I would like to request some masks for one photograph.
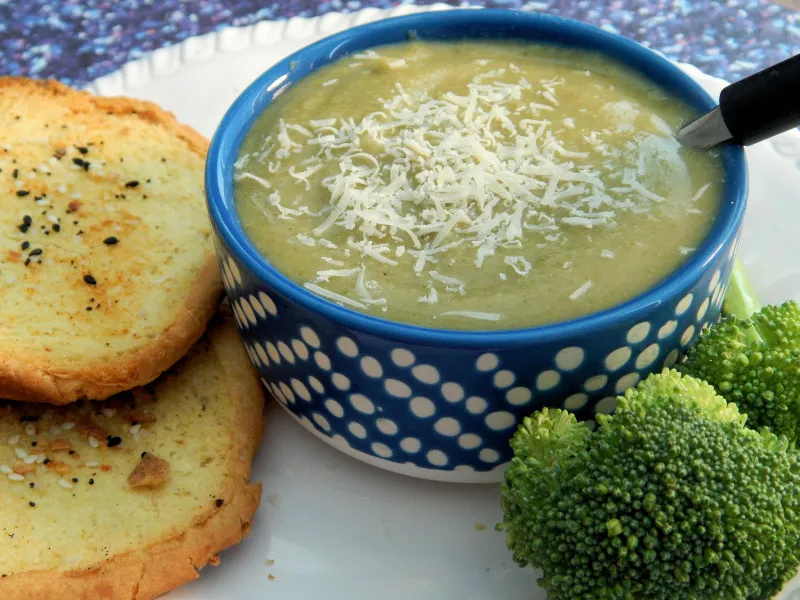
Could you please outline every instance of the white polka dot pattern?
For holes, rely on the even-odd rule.
[[[651,324],[648,322],[641,322],[630,329],[627,334],[626,338],[629,344],[636,344],[645,340],[651,328]]]
[[[352,435],[358,438],[363,439],[367,438],[367,432],[363,425],[354,421],[348,424],[348,429]]]
[[[415,361],[415,356],[409,351],[405,349],[394,349],[391,353],[391,358],[394,363],[399,367],[405,368],[411,366]]]
[[[462,386],[454,382],[447,382],[441,386],[442,397],[450,403],[458,402],[464,398],[465,394]]]
[[[347,337],[340,337],[336,342],[336,346],[342,354],[351,358],[355,358],[358,354],[358,348],[355,342],[351,339]]]
[[[427,418],[435,414],[435,404],[429,399],[424,397],[418,396],[411,400],[410,405],[411,410],[414,415],[420,418]]]
[[[457,420],[451,417],[445,417],[436,421],[434,428],[439,434],[450,437],[458,435],[461,431],[461,426]]]
[[[279,364],[281,361],[281,359],[277,349],[272,342],[267,342],[265,346],[270,357],[274,362]]]
[[[626,346],[617,349],[610,353],[605,359],[605,366],[611,373],[620,369],[630,360],[632,352],[630,348]]]
[[[292,387],[297,395],[302,399],[306,401],[311,401],[311,395],[307,387],[299,380],[293,377],[290,381]]]
[[[553,370],[548,370],[539,374],[536,381],[536,388],[540,391],[547,391],[552,389],[559,384],[561,377],[557,371]]]
[[[291,364],[295,364],[295,359],[293,354],[291,350],[285,342],[279,341],[277,347],[279,352],[284,359]]]
[[[486,416],[485,421],[487,426],[492,430],[499,431],[507,429],[511,427],[516,423],[516,419],[513,414],[507,411],[495,411]]]
[[[316,333],[311,328],[307,326],[303,326],[300,330],[301,337],[305,342],[307,344],[313,348],[320,348],[321,344],[320,340]]]
[[[620,394],[624,393],[624,391],[638,383],[640,379],[640,375],[636,372],[632,372],[619,378],[615,385],[615,393]]]
[[[657,336],[660,340],[666,338],[672,334],[676,330],[677,324],[677,320],[670,320],[665,323],[659,330]]]
[[[654,343],[645,348],[637,357],[635,363],[636,368],[643,369],[647,367],[653,363],[659,354],[660,348],[658,344]]]
[[[372,378],[380,378],[383,374],[383,369],[378,361],[373,356],[364,356],[360,362],[361,368],[365,375]]]
[[[390,419],[386,418],[378,418],[376,421],[376,426],[383,434],[392,436],[397,434],[399,429],[396,423]]]
[[[491,463],[497,462],[500,458],[499,453],[495,450],[489,448],[485,448],[480,451],[479,456],[480,460],[484,462]]]
[[[440,375],[438,370],[432,366],[427,364],[415,365],[411,370],[413,376],[419,381],[426,384],[437,384],[440,380]]]
[[[385,389],[389,394],[398,398],[406,398],[411,396],[412,392],[410,387],[404,382],[394,379],[386,379],[384,385]]]
[[[430,450],[426,455],[427,460],[431,465],[438,466],[445,466],[448,462],[447,456],[440,450]]]
[[[334,386],[338,389],[344,391],[348,390],[351,386],[350,378],[341,373],[336,372],[331,375],[331,379]]]
[[[698,310],[697,315],[697,321],[700,322],[705,316],[707,312],[710,303],[710,299],[706,298],[701,305]]]
[[[308,379],[309,384],[316,392],[321,394],[325,392],[324,387],[320,380],[313,376],[309,376]]]
[[[325,401],[324,405],[327,410],[334,416],[340,418],[344,415],[344,411],[340,403],[335,400],[329,398]]]
[[[303,360],[307,360],[309,356],[308,348],[303,342],[298,339],[293,339],[291,342],[292,348],[295,354],[299,359]]]
[[[377,455],[383,458],[390,458],[393,454],[392,450],[388,446],[384,444],[379,442],[374,442],[371,446],[372,451]]]
[[[258,295],[258,298],[261,304],[266,311],[273,316],[277,316],[277,308],[275,304],[271,298],[264,292],[260,291]]]
[[[362,413],[369,415],[373,414],[375,411],[375,407],[371,400],[362,394],[351,394],[349,398],[352,406],[357,410]]]
[[[593,392],[598,390],[602,388],[607,384],[608,379],[607,375],[596,375],[586,380],[584,384],[584,389],[588,392]]]
[[[564,405],[565,410],[578,410],[584,407],[588,401],[588,395],[584,393],[577,393],[570,396],[565,400]]]
[[[400,445],[401,449],[410,454],[416,453],[420,451],[421,447],[421,443],[419,439],[411,437],[406,437],[401,440]]]
[[[266,312],[260,302],[256,298],[255,296],[251,295],[249,298],[249,302],[253,309],[260,319],[266,319]]]
[[[312,414],[312,418],[321,428],[327,432],[331,430],[330,424],[326,417],[325,417],[319,413],[315,412]]]
[[[614,411],[616,407],[617,399],[615,396],[609,396],[602,399],[596,404],[595,409],[596,413],[606,414],[610,414]]]
[[[689,293],[679,302],[675,310],[676,317],[677,316],[683,315],[690,307],[694,298],[694,294]]]
[[[499,364],[499,359],[496,354],[490,353],[485,353],[478,358],[476,362],[476,369],[483,372],[490,371],[496,369]]]
[[[501,370],[496,373],[493,378],[494,385],[499,388],[505,388],[509,387],[515,383],[516,377],[511,371],[505,370]]]
[[[563,371],[571,371],[576,369],[584,362],[585,352],[581,347],[569,347],[561,350],[556,354],[555,361],[557,368]]]
[[[474,449],[478,447],[482,444],[482,439],[478,436],[474,434],[470,433],[466,433],[459,436],[458,441],[459,445],[463,448],[467,450]]]
[[[326,354],[320,351],[316,351],[314,354],[314,360],[319,368],[325,371],[329,371],[331,368],[331,364],[330,360]]]
[[[473,414],[481,414],[487,410],[488,404],[486,400],[480,397],[473,396],[468,399],[466,403],[466,407],[469,412]]]
[[[695,326],[689,326],[684,332],[680,340],[682,345],[685,346],[689,344],[695,332]]]
[[[511,404],[517,406],[525,405],[530,402],[533,396],[532,391],[525,387],[514,387],[506,393],[506,401]]]

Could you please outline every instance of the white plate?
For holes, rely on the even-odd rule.
[[[545,594],[535,584],[537,573],[515,567],[502,536],[492,529],[500,517],[498,486],[472,486],[426,482],[387,473],[349,459],[311,436],[281,411],[271,407],[264,442],[254,466],[253,480],[264,482],[264,498],[248,540],[223,554],[220,568],[204,568],[201,579],[170,593],[169,600],[210,600],[263,598],[282,600],[545,600]],[[356,24],[419,10],[405,5],[390,11],[371,9],[351,14],[328,14],[320,18],[261,23],[242,29],[231,28],[163,49],[95,82],[89,89],[101,95],[123,94],[157,102],[210,138],[227,107],[250,82],[278,60],[313,41]],[[748,150],[751,179],[750,203],[740,253],[764,301],[780,302],[789,297],[800,299],[800,252],[800,134],[793,132]],[[681,66],[716,96],[726,83],[705,75],[692,66]],[[800,580],[793,581],[779,598],[800,598]]]

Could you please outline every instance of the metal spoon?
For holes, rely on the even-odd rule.
[[[720,96],[720,104],[710,111],[684,125],[677,133],[677,139],[684,145],[697,148],[710,148],[725,142],[748,146],[779,134],[800,125],[800,54],[725,87]]]

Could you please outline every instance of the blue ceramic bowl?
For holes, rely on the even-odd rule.
[[[520,330],[481,332],[438,330],[387,321],[343,308],[305,290],[272,267],[246,237],[233,204],[233,167],[240,145],[253,122],[278,94],[319,68],[346,55],[377,46],[405,41],[412,32],[422,40],[510,38],[596,50],[628,65],[702,112],[714,106],[714,101],[694,81],[666,59],[625,38],[580,23],[555,17],[501,10],[457,10],[400,17],[359,26],[306,47],[269,69],[242,93],[224,117],[211,143],[206,172],[207,196],[223,278],[246,347],[268,390],[304,427],[343,452],[374,465],[403,474],[439,480],[467,482],[499,481],[511,453],[507,442],[520,418],[543,406],[567,407],[586,420],[615,408],[615,396],[653,371],[673,365],[683,349],[693,342],[703,326],[717,320],[737,246],[747,193],[746,163],[741,148],[724,149],[724,200],[708,237],[685,264],[650,291],[611,309],[567,322]]]

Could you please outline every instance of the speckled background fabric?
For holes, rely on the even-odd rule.
[[[0,0],[0,73],[44,78],[57,78],[75,85],[83,85],[157,48],[232,25],[242,26],[266,19],[286,19],[294,16],[311,17],[333,11],[353,11],[368,7],[388,8],[399,3],[391,0],[231,0],[226,2],[209,0]],[[543,0],[531,2],[516,0],[459,1],[449,0],[449,4],[466,6],[472,4],[547,12],[582,20],[625,35],[663,52],[671,58],[694,64],[707,73],[730,80],[735,80],[800,51],[800,12],[763,0]],[[420,0],[417,4],[430,4],[432,0]]]

